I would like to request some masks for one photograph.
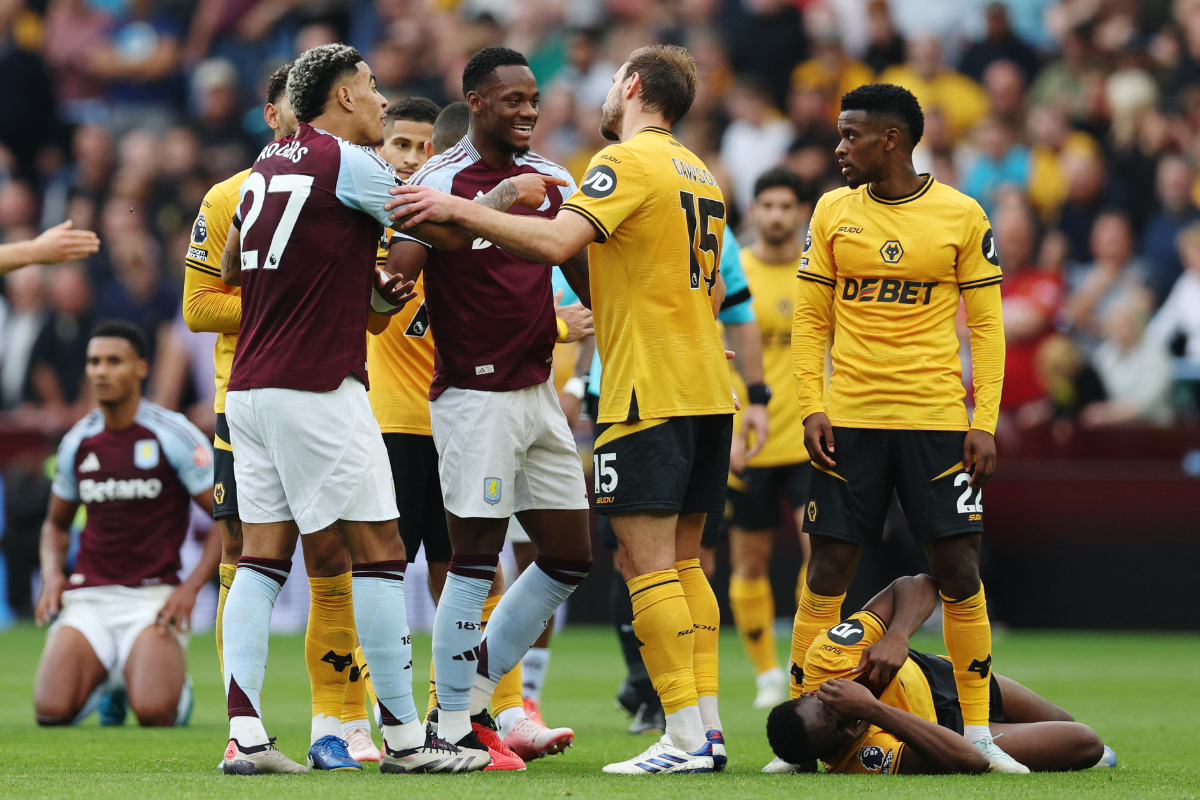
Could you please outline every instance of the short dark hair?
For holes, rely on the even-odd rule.
[[[90,338],[106,337],[123,338],[129,342],[137,354],[139,358],[145,359],[148,351],[147,340],[143,331],[136,325],[128,321],[115,319],[109,319],[98,322],[92,330]]]
[[[861,86],[843,95],[841,99],[840,111],[862,110],[872,117],[887,117],[903,125],[907,131],[913,145],[918,144],[923,135],[924,123],[924,116],[917,98],[908,90],[898,85],[876,83]]]
[[[464,68],[462,76],[462,92],[464,97],[470,92],[474,91],[478,92],[480,87],[484,84],[497,68],[505,66],[529,66],[526,57],[518,51],[502,46],[490,46],[482,49],[474,53]]]
[[[797,202],[802,203],[809,199],[803,180],[792,170],[783,166],[778,166],[763,173],[756,181],[754,185],[754,199],[757,199],[760,194],[769,189],[781,187],[790,189],[796,197]]]
[[[394,121],[408,121],[420,123],[435,124],[441,109],[435,102],[423,97],[406,97],[391,105],[386,112],[389,118]]]
[[[289,62],[280,66],[272,72],[268,79],[266,95],[266,102],[274,105],[278,105],[282,98],[286,96],[288,76],[292,67],[294,62]]]
[[[345,76],[357,70],[357,64],[363,60],[358,49],[337,43],[317,46],[301,54],[294,62],[287,80],[287,92],[294,113],[300,122],[310,122],[323,113],[334,85]]]
[[[468,133],[470,112],[469,107],[465,102],[459,101],[447,105],[439,114],[434,124],[432,139],[433,148],[435,153],[439,154],[449,149],[458,143]]]
[[[698,80],[694,60],[684,47],[658,44],[639,48],[632,53],[627,62],[626,77],[638,72],[641,80],[639,95],[646,110],[661,115],[671,126],[685,116],[694,101],[698,85]]]
[[[777,706],[769,713],[767,721],[767,734],[769,744],[776,756],[790,764],[802,764],[812,761],[819,756],[813,751],[804,722],[799,713],[799,705],[808,698],[800,697],[785,702]]]

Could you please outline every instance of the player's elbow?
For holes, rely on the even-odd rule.
[[[198,333],[204,332],[202,318],[198,308],[197,295],[190,295],[184,298],[182,309],[182,317],[189,331]]]

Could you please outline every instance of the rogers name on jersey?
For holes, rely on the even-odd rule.
[[[293,141],[282,145],[277,142],[273,142],[265,147],[256,161],[256,162],[274,156],[286,157],[294,163],[298,163],[304,154],[308,153],[308,148],[300,146],[299,141]]]
[[[156,499],[162,491],[162,482],[158,478],[121,480],[111,479],[99,482],[89,479],[81,481],[79,485],[80,498],[83,503],[104,502],[111,500]]]

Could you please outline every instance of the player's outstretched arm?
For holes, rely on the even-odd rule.
[[[882,638],[864,650],[859,664],[849,674],[863,676],[858,679],[877,694],[889,685],[907,659],[910,638],[930,616],[936,606],[937,592],[936,584],[930,576],[920,575],[899,578],[874,597],[864,608],[879,617],[889,627]]]
[[[909,713],[886,705],[874,697],[867,688],[851,680],[835,679],[826,682],[817,689],[816,695],[837,719],[860,719],[877,726],[903,742],[906,746],[897,771],[909,774],[978,774],[988,771],[988,760],[961,735]]]
[[[38,263],[51,264],[80,259],[97,252],[100,244],[99,237],[92,231],[74,230],[72,221],[68,220],[47,230],[32,240],[0,245],[0,275],[26,265]]]
[[[39,548],[42,584],[35,611],[35,620],[39,626],[48,624],[59,611],[61,596],[67,587],[64,571],[70,539],[70,531],[79,503],[66,500],[52,493],[46,518],[42,526]]]

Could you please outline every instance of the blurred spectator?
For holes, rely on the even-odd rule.
[[[1094,140],[1088,134],[1070,129],[1066,113],[1061,107],[1045,105],[1032,108],[1027,119],[1027,137],[1030,144],[1030,167],[1028,183],[1028,197],[1043,223],[1050,223],[1056,219],[1060,207],[1070,195],[1069,181],[1065,170],[1064,155],[1074,153],[1094,159],[1100,158],[1100,151]]]
[[[1095,65],[1091,43],[1091,26],[1083,25],[1068,32],[1061,41],[1061,57],[1040,70],[1030,90],[1030,99],[1035,104],[1067,109],[1071,119],[1083,119],[1087,112],[1086,99],[1083,86],[1084,75]]]
[[[1033,413],[1026,414],[1025,424],[1030,426],[1046,419],[1075,420],[1087,406],[1108,399],[1104,385],[1097,371],[1081,354],[1078,347],[1067,337],[1060,334],[1055,334],[1048,337],[1037,351],[1037,371],[1042,384],[1046,387],[1049,404],[1044,417],[1040,419]],[[1031,412],[1036,411],[1030,406],[1025,406]]]
[[[43,54],[55,77],[60,116],[67,124],[95,124],[104,122],[106,117],[104,81],[92,70],[91,53],[104,44],[107,30],[111,24],[109,16],[86,0],[50,0],[47,6]]]
[[[1149,271],[1149,285],[1156,297],[1156,302],[1161,303],[1176,284],[1182,272],[1182,244],[1177,244],[1177,238],[1183,229],[1200,218],[1200,213],[1192,199],[1193,173],[1187,161],[1179,156],[1167,156],[1157,163],[1155,182],[1157,209],[1150,218],[1142,238],[1141,252],[1147,262]]]
[[[15,157],[20,174],[33,175],[37,150],[47,142],[47,134],[54,135],[56,127],[52,100],[53,90],[44,63],[37,53],[37,17],[28,17],[23,0],[0,0],[0,110],[0,143]],[[34,23],[32,36],[28,25],[20,26],[21,21]]]
[[[738,74],[755,78],[763,88],[770,103],[783,109],[791,75],[795,66],[808,56],[808,44],[800,11],[795,5],[785,0],[746,0],[745,4],[752,14],[736,35],[732,49],[732,64]],[[749,179],[751,184],[758,174]]]
[[[906,63],[886,69],[879,77],[880,82],[897,84],[912,91],[924,109],[937,108],[945,118],[950,138],[956,141],[962,133],[973,126],[988,113],[989,105],[987,95],[978,83],[942,63],[939,41],[933,35],[921,35],[908,40]]]
[[[1171,363],[1165,348],[1144,333],[1149,298],[1135,293],[1127,296],[1107,309],[1104,316],[1104,340],[1091,359],[1105,386],[1109,400],[1090,405],[1081,413],[1080,422],[1087,427],[1101,427],[1136,423],[1168,425],[1172,418],[1171,398],[1172,376]]]
[[[984,72],[983,81],[984,89],[988,96],[992,115],[1019,130],[1024,128],[1026,109],[1026,96],[1025,89],[1027,82],[1020,69],[1014,62],[1006,60],[998,60],[991,63]]]
[[[64,429],[83,415],[88,403],[83,387],[87,343],[94,321],[91,305],[91,292],[86,274],[79,264],[69,263],[53,268],[49,279],[48,292],[51,314],[44,324],[34,345],[30,360],[30,378],[31,392],[26,397],[41,404],[58,417]]]
[[[1126,196],[1122,186],[1118,182],[1109,180],[1107,169],[1099,153],[1092,154],[1078,151],[1064,153],[1062,161],[1063,171],[1067,181],[1067,198],[1059,207],[1057,214],[1057,228],[1065,234],[1070,246],[1069,256],[1072,261],[1083,263],[1096,255],[1091,249],[1093,229],[1102,210],[1109,206],[1124,209]]]
[[[903,63],[905,58],[906,44],[904,39],[895,28],[886,0],[871,0],[867,8],[867,26],[868,44],[863,60],[874,72],[880,73],[889,67]],[[861,21],[855,18],[854,25],[861,25]]]
[[[996,212],[996,193],[1003,187],[1011,187],[1023,193],[1028,183],[1030,160],[1029,149],[1017,141],[1015,133],[1007,123],[995,117],[989,117],[982,121],[974,130],[974,139],[980,153],[965,172],[961,188],[963,192],[977,200],[989,216]]]
[[[196,124],[191,128],[204,152],[204,161],[228,164],[235,170],[240,165],[250,162],[260,147],[242,129],[237,70],[232,62],[222,58],[211,58],[200,63],[193,72],[191,78],[192,94],[197,114]]]
[[[793,130],[790,124],[775,111],[764,88],[753,79],[741,79],[728,98],[728,110],[732,121],[725,131],[720,148],[720,157],[723,167],[732,177],[731,195],[736,201],[738,209],[743,213],[748,210],[753,199],[753,184],[762,173],[781,162],[793,137]]]
[[[154,366],[158,339],[180,310],[180,295],[178,290],[164,280],[159,267],[160,256],[159,247],[150,236],[141,231],[114,238],[109,247],[112,258],[114,277],[99,290],[97,299],[105,317],[126,320],[136,325],[146,333],[148,341],[147,360]]]
[[[1169,350],[1186,357],[1193,367],[1200,367],[1200,222],[1192,222],[1181,230],[1177,237],[1178,254],[1185,267],[1163,304],[1153,317],[1147,329],[1146,338],[1165,351]]]
[[[1084,346],[1085,351],[1094,349],[1110,310],[1130,296],[1143,296],[1147,272],[1144,262],[1134,256],[1134,243],[1131,226],[1127,215],[1117,210],[1107,210],[1097,217],[1091,235],[1091,251],[1095,260],[1087,265],[1069,265],[1067,275],[1068,288],[1070,292],[1066,308],[1076,340]]]
[[[0,296],[0,408],[12,409],[24,401],[31,354],[46,317],[42,290],[43,274],[41,265],[34,265],[8,274],[4,278],[5,298]]]
[[[970,45],[963,54],[958,66],[959,71],[979,82],[983,82],[985,72],[992,63],[1002,60],[1011,62],[1020,68],[1026,86],[1034,79],[1039,67],[1038,59],[1034,49],[1019,38],[1011,28],[1005,3],[994,0],[985,7],[986,34],[984,38]]]
[[[619,65],[604,57],[601,51],[602,31],[597,28],[587,28],[572,32],[567,43],[567,64],[554,79],[556,84],[561,84],[574,98],[577,105],[601,107],[612,84],[612,79]]]
[[[164,132],[175,118],[181,89],[177,76],[181,55],[182,22],[163,6],[156,6],[155,0],[127,0],[109,26],[107,41],[91,51],[91,71],[107,83],[110,108],[109,126],[119,135],[136,127]]]
[[[830,29],[822,33],[815,45],[814,56],[798,65],[792,72],[791,85],[793,89],[820,89],[828,99],[826,117],[830,125],[835,125],[840,111],[840,99],[842,95],[874,80],[874,72],[865,64],[847,57],[834,30]]]

